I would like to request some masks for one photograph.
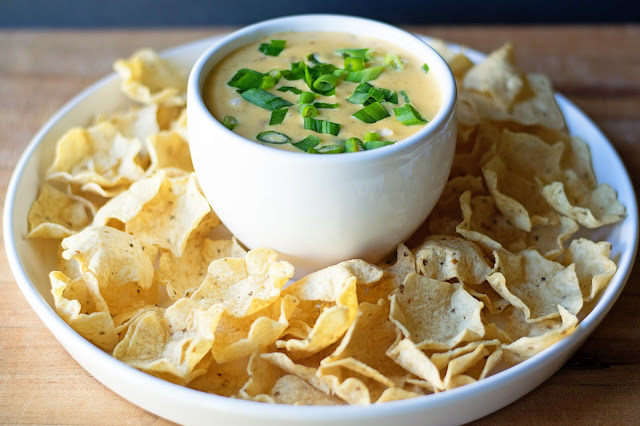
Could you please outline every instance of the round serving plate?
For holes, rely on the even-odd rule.
[[[173,421],[185,424],[231,424],[239,426],[259,423],[264,426],[309,425],[348,425],[365,424],[369,426],[396,424],[459,424],[482,417],[505,406],[531,391],[558,370],[580,346],[602,320],[620,294],[631,271],[636,253],[638,238],[637,203],[631,180],[619,156],[605,136],[583,112],[563,96],[556,94],[556,100],[566,119],[570,132],[588,142],[598,182],[608,183],[617,191],[619,199],[627,208],[627,216],[622,222],[587,233],[593,240],[606,240],[612,243],[612,257],[618,265],[618,270],[592,309],[582,320],[573,333],[530,359],[478,382],[448,391],[418,398],[368,406],[331,406],[325,407],[272,405],[212,395],[173,384],[141,372],[115,359],[86,340],[65,323],[54,310],[48,273],[55,268],[57,256],[57,241],[27,240],[27,216],[53,154],[57,139],[72,126],[87,126],[95,114],[121,109],[130,103],[120,91],[118,77],[112,73],[80,93],[60,109],[33,138],[18,162],[8,187],[3,218],[5,248],[13,274],[25,297],[43,322],[74,359],[102,383],[123,397],[146,410]],[[179,46],[164,52],[163,56],[188,70],[205,50],[222,38],[217,36]],[[480,61],[485,55],[466,48],[465,53],[474,61]],[[460,46],[450,45],[451,49],[458,50]]]

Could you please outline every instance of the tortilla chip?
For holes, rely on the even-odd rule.
[[[450,280],[455,278],[460,282],[467,284],[482,284],[491,270],[488,260],[482,252],[474,243],[461,238],[442,235],[431,235],[416,251],[416,261],[418,272],[427,277],[442,281]]]
[[[339,399],[329,395],[319,390],[297,376],[291,375],[286,375],[278,380],[271,391],[271,395],[274,401],[279,404],[306,405],[343,405],[344,403]]]
[[[127,60],[121,59],[114,63],[114,70],[121,76],[121,89],[130,99],[146,104],[161,104],[171,106],[183,106],[186,101],[186,95],[187,81],[182,71],[167,61],[161,58],[151,49],[143,49],[136,52]]]
[[[204,368],[206,372],[188,383],[188,387],[205,392],[230,397],[240,396],[241,390],[249,379],[249,357],[243,358],[223,364],[219,364],[214,362],[212,357],[209,352],[196,368]]]
[[[84,337],[103,350],[112,351],[118,340],[113,321],[110,314],[109,309],[101,295],[96,280],[89,275],[87,280],[80,278],[71,280],[61,272],[55,270],[49,274],[56,311],[67,324]]]
[[[494,51],[481,62],[475,65],[464,76],[462,89],[471,89],[488,94],[502,109],[508,109],[521,92],[524,85],[524,82],[520,71],[516,68],[513,49],[511,44],[507,43],[500,48]]]
[[[569,217],[587,228],[595,228],[622,220],[626,215],[626,208],[618,201],[616,191],[605,183],[598,185],[595,189],[591,190],[582,183],[572,170],[566,170],[564,182],[554,182],[542,188],[542,194],[549,204],[559,213]]]
[[[179,384],[185,384],[192,380],[195,375],[205,373],[195,368],[198,364],[210,350],[214,339],[214,333],[223,311],[218,305],[206,310],[192,300],[184,298],[179,300],[165,310],[164,315],[160,315],[154,311],[150,311],[142,315],[128,330],[124,338],[115,348],[113,352],[114,357],[132,366],[148,373]]]
[[[390,318],[402,332],[404,336],[412,339],[420,349],[449,349],[462,342],[479,339],[483,337],[485,330],[481,320],[480,315],[483,304],[468,294],[460,283],[451,284],[429,278],[416,274],[410,274],[396,293],[392,295]]]
[[[450,50],[444,41],[437,39],[431,39],[428,43],[432,48],[438,52],[447,63],[456,78],[460,78],[464,76],[467,71],[473,67],[473,62],[466,56],[463,53]]]
[[[207,275],[200,287],[192,294],[191,299],[203,306],[207,307],[218,304],[224,307],[226,313],[237,318],[247,317],[269,306],[278,299],[282,288],[293,275],[293,266],[286,261],[276,261],[277,255],[272,249],[258,248],[248,252],[244,258],[226,258],[215,260],[209,265]]]
[[[154,271],[152,262],[144,252],[140,243],[132,236],[113,228],[101,226],[87,227],[79,233],[64,239],[61,244],[64,249],[62,257],[68,260],[75,259],[84,271],[90,271],[97,279],[100,287],[123,286],[133,282],[144,290],[152,285]]]
[[[617,267],[615,263],[609,258],[611,250],[611,244],[608,242],[600,242],[596,243],[587,239],[581,238],[572,241],[564,256],[563,263],[564,265],[574,264],[581,291],[585,302],[592,301],[605,288],[616,271]]]
[[[93,208],[90,202],[80,196],[70,195],[57,189],[49,184],[45,184],[42,188],[36,200],[32,205],[29,211],[28,218],[29,231],[28,238],[50,238],[61,239],[70,236],[82,229],[90,223]]]
[[[151,135],[146,141],[146,145],[149,152],[151,163],[146,173],[150,174],[159,169],[164,169],[167,174],[173,176],[177,176],[194,171],[188,144],[179,133],[172,131],[165,131]]]
[[[47,173],[47,179],[78,184],[94,183],[104,188],[110,188],[131,183],[144,175],[143,169],[137,164],[136,158],[142,146],[141,142],[134,138],[126,138],[119,133],[115,126],[106,121],[88,129],[74,128],[70,130],[58,140],[53,164]]]
[[[492,274],[486,279],[500,295],[523,312],[528,323],[560,317],[557,306],[562,306],[573,314],[577,314],[582,307],[583,303],[577,276],[573,265],[565,267],[558,263],[546,259],[534,250],[524,250],[518,255],[495,251],[495,265]]]

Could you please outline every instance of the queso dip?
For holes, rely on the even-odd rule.
[[[329,153],[370,149],[398,142],[422,129],[437,113],[441,105],[441,93],[434,73],[430,73],[426,64],[405,50],[381,40],[344,33],[322,32],[286,32],[274,34],[236,50],[221,60],[207,76],[202,92],[205,104],[214,117],[241,136],[271,146],[299,152]]]

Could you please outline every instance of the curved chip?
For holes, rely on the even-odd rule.
[[[277,255],[272,249],[258,248],[248,252],[244,258],[226,258],[215,260],[209,265],[206,278],[197,290],[192,294],[191,299],[203,306],[221,305],[229,315],[239,318],[251,315],[269,306],[279,298],[282,288],[293,275],[294,270],[292,265],[284,261],[277,261]]]
[[[528,323],[560,317],[557,306],[562,306],[573,314],[577,314],[583,306],[582,296],[575,270],[575,266],[571,265],[566,268],[562,265],[544,258],[536,250],[524,250],[518,256],[505,252],[494,251],[495,265],[492,274],[486,279],[501,296],[523,312]]]
[[[167,61],[161,58],[152,49],[143,49],[136,52],[127,60],[122,59],[114,62],[114,70],[121,76],[121,89],[127,96],[136,101],[146,104],[160,104],[174,106],[181,106],[185,104],[187,81],[182,71]]]
[[[404,336],[412,339],[420,349],[449,349],[462,342],[479,339],[484,336],[485,330],[480,315],[483,305],[464,290],[463,285],[459,283],[451,284],[429,278],[416,274],[410,274],[396,293],[391,297],[391,309],[390,318],[402,332]]]
[[[36,200],[32,205],[29,211],[27,220],[29,228],[28,238],[52,238],[61,239],[72,235],[87,226],[91,221],[93,207],[90,202],[80,196],[70,195],[57,189],[49,184],[45,184],[42,188]]]
[[[465,284],[480,284],[485,281],[491,270],[488,260],[479,248],[473,243],[462,238],[443,235],[431,235],[416,251],[416,261],[418,272],[427,277],[442,281],[446,281],[455,278]]]
[[[584,301],[587,302],[594,300],[598,293],[605,288],[616,271],[617,267],[615,263],[609,258],[611,250],[611,244],[607,242],[600,242],[596,243],[587,239],[581,238],[572,241],[564,256],[563,265],[575,264],[575,268]]]

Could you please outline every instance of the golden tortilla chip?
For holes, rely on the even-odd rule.
[[[502,133],[499,143],[496,146],[496,153],[508,168],[524,178],[531,181],[538,179],[544,183],[546,183],[556,180],[561,174],[561,160],[564,150],[564,145],[561,141],[550,145],[538,137],[529,133],[513,132],[505,129]]]
[[[587,228],[595,228],[622,220],[626,215],[626,208],[618,201],[616,192],[607,183],[602,183],[592,190],[583,184],[572,170],[566,170],[564,182],[554,182],[542,188],[542,194],[549,204],[559,213],[569,217]]]
[[[272,389],[270,394],[275,402],[279,404],[306,405],[343,405],[344,403],[338,398],[329,395],[319,390],[297,376],[291,375],[285,375],[276,382]]]
[[[402,339],[399,333],[396,342],[387,350],[386,354],[397,363],[408,371],[412,373],[428,383],[415,383],[431,391],[444,389],[444,385],[438,368],[424,352],[418,348],[416,344],[409,338]]]
[[[200,237],[191,237],[181,257],[176,257],[170,252],[165,252],[161,254],[157,269],[154,278],[158,283],[164,285],[171,300],[175,301],[183,297],[190,296],[200,285],[206,277],[209,264],[215,260],[227,257],[234,257],[234,248],[237,244],[236,240],[212,240]]]
[[[467,90],[470,89],[488,94],[502,109],[508,109],[521,92],[524,85],[524,82],[520,71],[516,68],[513,49],[511,44],[507,43],[498,49],[494,51],[481,62],[472,67],[464,76],[462,87]]]
[[[241,318],[225,315],[221,319],[215,333],[215,340],[212,347],[212,354],[217,363],[224,363],[250,355],[257,350],[261,351],[265,350],[279,338],[289,325],[289,318],[299,302],[294,296],[287,295],[263,309],[251,315]]]
[[[80,232],[63,240],[61,245],[66,250],[62,252],[62,257],[68,260],[75,259],[79,264],[83,271],[88,270],[97,278],[100,287],[122,286],[130,283],[134,283],[144,290],[152,285],[154,271],[152,262],[144,252],[140,243],[132,236],[111,227],[95,226],[86,228]]]
[[[518,256],[505,252],[494,251],[495,265],[492,274],[486,279],[501,296],[523,312],[528,323],[560,317],[557,306],[562,306],[573,314],[577,314],[583,306],[582,296],[574,264],[566,267],[542,257],[536,250],[524,250]]]
[[[182,71],[169,62],[161,58],[151,49],[143,49],[136,52],[127,60],[121,59],[114,63],[114,70],[121,76],[121,89],[129,98],[144,104],[161,104],[171,106],[183,106],[186,101],[186,95],[187,81]]]
[[[584,185],[589,189],[595,189],[597,185],[597,182],[594,171],[592,166],[591,155],[588,144],[585,141],[578,137],[572,136],[569,142],[569,147],[565,151],[562,161],[562,167],[566,169],[571,169]]]
[[[467,284],[479,284],[483,283],[491,270],[488,260],[479,248],[473,243],[462,238],[443,235],[431,235],[416,251],[416,262],[418,272],[427,277],[442,281],[450,280],[455,278],[460,282]]]
[[[57,189],[49,184],[45,184],[42,188],[36,200],[32,205],[29,211],[28,218],[29,231],[28,238],[50,238],[61,239],[70,236],[82,229],[90,223],[93,209],[92,204],[80,196],[70,195]]]
[[[437,39],[431,39],[428,43],[432,48],[438,52],[447,63],[456,78],[460,78],[464,76],[467,71],[473,67],[473,62],[466,56],[462,53],[453,51],[449,49],[444,41]]]
[[[81,278],[71,280],[61,272],[55,271],[49,274],[56,311],[68,325],[92,343],[104,350],[111,351],[118,341],[113,321],[110,314],[109,309],[101,295],[95,278],[88,276],[88,281]]]
[[[198,364],[210,350],[214,339],[214,332],[223,312],[219,306],[213,306],[209,309],[204,309],[192,300],[184,298],[174,303],[161,315],[154,311],[150,311],[140,316],[136,322],[128,328],[126,335],[115,348],[113,352],[114,357],[132,366],[148,373],[179,384],[185,384],[192,380],[196,374],[205,373],[196,369]]]
[[[269,306],[279,298],[282,288],[293,275],[293,266],[286,261],[276,261],[277,255],[272,249],[258,248],[248,252],[244,258],[226,258],[215,260],[209,265],[206,278],[197,290],[192,294],[191,299],[203,306],[221,305],[227,314],[239,318],[251,315]]]
[[[388,300],[379,300],[377,304],[361,303],[358,308],[358,314],[343,338],[340,344],[334,353],[322,360],[318,374],[326,380],[330,380],[331,370],[337,368],[351,370],[377,381],[389,387],[400,385],[399,379],[406,374],[402,368],[385,355],[385,351],[396,341],[396,330],[394,325],[389,319],[389,312],[390,306]]]
[[[52,165],[47,173],[47,179],[78,184],[94,183],[104,188],[110,188],[131,183],[144,175],[143,169],[137,164],[136,158],[142,147],[141,142],[134,138],[126,138],[119,133],[115,126],[106,121],[88,129],[76,128],[71,129],[57,142],[54,160]]]
[[[151,163],[146,173],[150,174],[159,169],[164,169],[166,173],[172,176],[176,176],[186,173],[190,173],[194,171],[188,144],[179,133],[172,131],[164,131],[151,135],[146,141],[146,145],[149,152]]]
[[[423,391],[419,393],[401,388],[395,387],[386,389],[378,399],[375,403],[380,403],[401,400],[413,398],[424,395]]]
[[[402,332],[404,336],[412,339],[420,349],[449,349],[462,342],[479,339],[484,336],[485,330],[481,320],[480,314],[483,304],[475,299],[465,291],[462,284],[458,283],[451,284],[429,278],[416,274],[410,274],[391,299],[391,311],[390,318]]]
[[[242,396],[240,393],[242,389],[249,380],[249,365],[249,357],[239,359],[223,364],[215,363],[210,353],[205,356],[196,369],[204,369],[206,372],[189,382],[187,386],[190,388],[209,393],[230,397]]]
[[[396,259],[394,264],[385,268],[385,275],[383,279],[372,285],[362,286],[364,285],[357,286],[358,302],[366,302],[375,304],[381,299],[387,299],[391,292],[400,286],[408,274],[416,271],[416,262],[413,253],[403,244],[399,244],[396,251]]]
[[[611,244],[608,242],[600,242],[596,243],[587,239],[581,238],[572,241],[564,256],[563,265],[575,264],[575,269],[584,301],[587,302],[594,300],[598,293],[605,288],[615,273],[617,268],[616,264],[609,258],[611,250]]]
[[[356,285],[370,285],[380,280],[384,274],[381,269],[361,260],[350,260],[313,273],[299,280],[286,289],[284,293],[297,297],[301,302],[291,320],[298,320],[308,325],[306,330],[297,327],[299,332],[309,331],[303,339],[300,332],[296,338],[276,341],[276,345],[287,350],[293,359],[304,358],[320,351],[338,340],[347,330],[355,318],[357,311],[357,298]]]

